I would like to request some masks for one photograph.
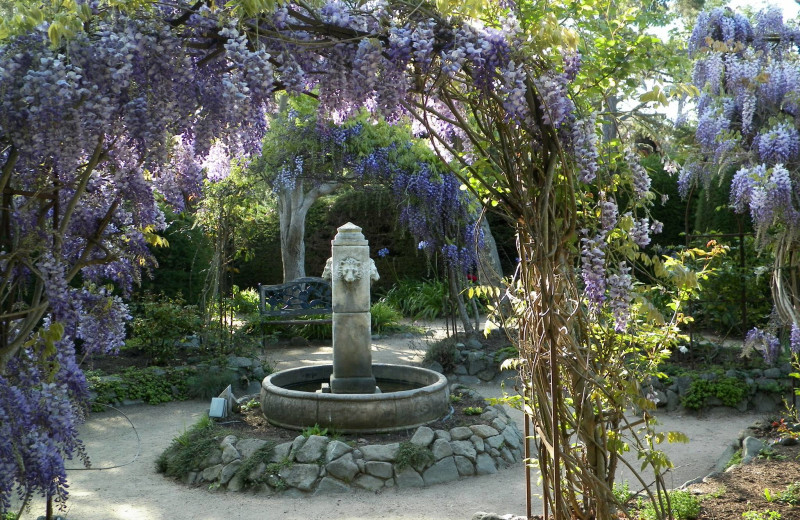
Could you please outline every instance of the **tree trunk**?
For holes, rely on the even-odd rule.
[[[339,187],[340,183],[327,183],[317,186],[305,193],[303,181],[298,178],[293,189],[282,190],[278,194],[278,207],[280,222],[280,232],[281,254],[283,269],[283,281],[287,282],[305,276],[305,245],[304,240],[306,216],[313,203],[321,197],[329,194]]]
[[[484,246],[478,250],[478,277],[480,285],[487,285],[496,287],[501,285],[503,274],[496,242],[493,236],[486,216],[484,215],[480,222],[484,237],[483,238]]]

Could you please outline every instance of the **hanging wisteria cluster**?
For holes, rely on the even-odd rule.
[[[790,279],[797,276],[796,258],[800,235],[800,70],[800,28],[793,24],[785,24],[780,9],[769,8],[757,14],[753,20],[724,8],[718,8],[699,16],[689,42],[689,53],[696,59],[693,80],[702,93],[698,102],[698,121],[696,137],[702,155],[684,167],[679,180],[680,192],[686,195],[694,182],[709,186],[714,174],[734,171],[730,189],[730,205],[736,212],[749,214],[761,246],[774,254],[773,295],[780,324],[796,330],[800,317],[800,296],[790,288],[797,285]],[[775,360],[777,339],[772,335],[753,329],[748,335],[748,343],[759,344],[769,362]]]
[[[249,50],[243,37],[232,29],[220,31],[227,54],[207,67],[218,73],[202,71],[199,57],[186,50],[186,35],[209,28],[208,19],[198,12],[177,33],[159,11],[131,14],[109,12],[86,25],[86,31],[53,47],[45,25],[0,44],[0,285],[0,445],[0,512],[6,511],[15,489],[21,498],[36,493],[62,500],[66,497],[64,461],[82,453],[76,430],[89,395],[76,355],[116,352],[124,338],[128,307],[112,291],[111,284],[127,296],[140,278],[141,267],[154,265],[147,243],[148,235],[164,228],[164,218],[157,204],[162,198],[181,210],[188,199],[198,196],[203,174],[201,163],[216,142],[230,153],[246,153],[259,143],[265,127],[265,110],[272,87],[272,69],[266,53]]]
[[[314,142],[314,151],[306,149],[293,150],[284,157],[271,181],[273,190],[280,196],[287,196],[298,187],[299,180],[311,185],[323,182],[356,181],[360,183],[378,183],[389,187],[400,208],[399,224],[407,229],[417,241],[425,245],[420,248],[429,254],[438,253],[447,265],[465,273],[476,270],[477,262],[477,250],[482,247],[482,232],[478,223],[479,210],[478,203],[470,193],[460,189],[461,181],[441,166],[437,168],[431,158],[422,158],[414,155],[413,145],[408,141],[373,146],[366,154],[360,151],[363,146],[360,141],[369,138],[362,122],[343,125],[327,124],[310,115],[302,115],[290,109],[281,123],[287,128],[279,135],[301,142]],[[335,163],[337,173],[331,178],[329,163]]]
[[[731,204],[738,212],[748,212],[758,233],[763,237],[775,226],[796,229],[800,221],[800,134],[797,129],[800,118],[800,29],[793,25],[784,24],[780,9],[771,8],[759,13],[752,24],[748,18],[724,8],[719,8],[700,14],[689,42],[689,53],[696,58],[693,80],[702,93],[698,102],[698,123],[696,135],[703,157],[684,167],[680,181],[682,193],[687,193],[690,183],[699,181],[707,185],[713,173],[720,169],[738,167],[731,189]]]

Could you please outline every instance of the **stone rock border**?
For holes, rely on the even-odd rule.
[[[792,379],[788,374],[794,371],[789,363],[781,366],[764,369],[737,370],[732,369],[725,372],[724,377],[737,379],[745,383],[748,389],[747,395],[734,407],[742,413],[751,410],[761,413],[773,413],[778,411],[782,408],[784,399],[791,399]],[[659,408],[665,407],[668,412],[687,409],[681,404],[681,399],[688,393],[693,380],[692,376],[679,376],[673,378],[671,384],[667,386],[657,378],[653,377],[647,379],[641,386],[643,395],[653,395],[657,400],[656,404]],[[722,401],[715,397],[709,397],[704,408],[711,408],[723,406]],[[712,372],[698,374],[697,378],[712,381],[718,379],[718,375]]]
[[[240,492],[249,487],[257,492],[269,494],[282,493],[287,496],[303,496],[310,494],[349,493],[357,489],[377,492],[385,488],[405,488],[422,487],[454,481],[462,477],[490,474],[523,459],[523,435],[501,406],[485,406],[480,424],[442,429],[421,426],[416,429],[409,442],[411,446],[403,443],[353,445],[323,436],[313,435],[306,437],[299,435],[292,441],[274,446],[268,460],[260,462],[246,475],[238,469],[261,448],[267,445],[267,440],[226,436],[219,446],[182,479],[186,484]],[[401,444],[425,454],[409,464],[401,453]],[[456,384],[450,389],[482,399],[477,392]],[[258,483],[248,487],[248,482]]]

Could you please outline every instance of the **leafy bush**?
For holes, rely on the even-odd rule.
[[[212,453],[219,445],[219,439],[225,432],[214,424],[208,416],[204,416],[196,424],[179,436],[175,438],[171,444],[156,460],[156,466],[157,472],[162,473],[169,477],[180,478],[190,471],[197,469],[197,465]]]
[[[425,354],[423,361],[425,363],[437,362],[443,367],[445,371],[451,371],[458,362],[458,351],[455,345],[455,339],[451,338],[447,338],[429,344],[428,349]]]
[[[628,481],[624,481],[622,484],[616,482],[614,483],[612,492],[616,500],[620,504],[627,504],[634,495],[630,490]]]
[[[401,324],[402,314],[395,308],[386,301],[382,299],[371,306],[370,310],[371,316],[371,326],[373,333],[382,334],[388,332],[396,331],[401,329]]]
[[[672,517],[676,520],[691,520],[697,518],[700,512],[700,503],[698,498],[686,491],[673,490],[668,492],[669,501]],[[649,502],[640,511],[641,517],[645,520],[658,520],[662,517],[657,513],[653,504]],[[662,502],[666,503],[665,497],[662,496]]]
[[[239,314],[258,314],[259,310],[259,297],[258,290],[254,288],[241,289],[235,285],[232,288],[232,292],[233,296],[231,300],[231,305],[235,312]]]
[[[692,382],[688,391],[682,400],[682,404],[687,408],[696,410],[704,407],[710,397],[716,397],[726,406],[736,407],[747,395],[748,388],[745,382],[735,378],[724,377],[719,379],[710,381],[702,379],[697,379]]]
[[[174,357],[176,350],[176,342],[186,336],[193,333],[201,327],[202,323],[196,305],[186,305],[180,294],[174,298],[146,293],[141,301],[134,305],[134,317],[132,321],[132,337],[128,345],[141,348],[152,360],[156,364],[165,364]]]
[[[189,381],[191,377],[191,370],[171,369],[163,369],[154,367],[142,368],[131,367],[112,377],[103,377],[100,373],[88,371],[86,375],[90,390],[95,397],[92,402],[92,411],[102,411],[105,405],[115,404],[127,400],[140,400],[150,404],[157,404],[177,400],[183,400],[190,397]]]
[[[316,422],[313,426],[306,427],[301,431],[301,435],[306,438],[307,438],[313,435],[320,436],[328,436],[328,429],[320,427]]]
[[[438,280],[427,281],[403,280],[389,290],[385,297],[386,302],[399,311],[405,316],[415,319],[431,320],[445,315],[447,308],[448,290],[445,282]]]
[[[714,261],[714,270],[712,276],[703,283],[698,301],[692,305],[692,313],[697,327],[711,329],[725,334],[733,332],[743,334],[750,328],[764,324],[768,320],[772,307],[769,269],[771,264],[764,256],[760,256],[756,248],[754,236],[746,236],[744,242],[744,266],[742,266],[740,241],[736,240],[732,241],[728,253],[717,257]],[[748,324],[742,322],[742,306],[746,306]],[[743,301],[743,290],[746,299]]]
[[[205,399],[209,399],[216,396],[229,385],[237,382],[237,376],[235,372],[226,368],[216,367],[208,367],[210,368],[200,370],[188,378],[187,383],[187,393],[193,397]]]

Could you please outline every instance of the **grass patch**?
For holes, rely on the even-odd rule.
[[[241,464],[237,470],[236,475],[241,476],[243,482],[247,487],[266,482],[269,476],[272,472],[266,470],[270,468],[270,460],[274,453],[275,442],[269,442],[256,451]],[[265,464],[265,471],[254,476],[254,472],[261,463]]]
[[[197,465],[207,458],[214,450],[219,448],[219,439],[227,432],[215,424],[208,416],[204,416],[199,422],[174,439],[172,443],[156,460],[156,471],[169,477],[178,478],[182,477],[188,473],[199,469]]]

